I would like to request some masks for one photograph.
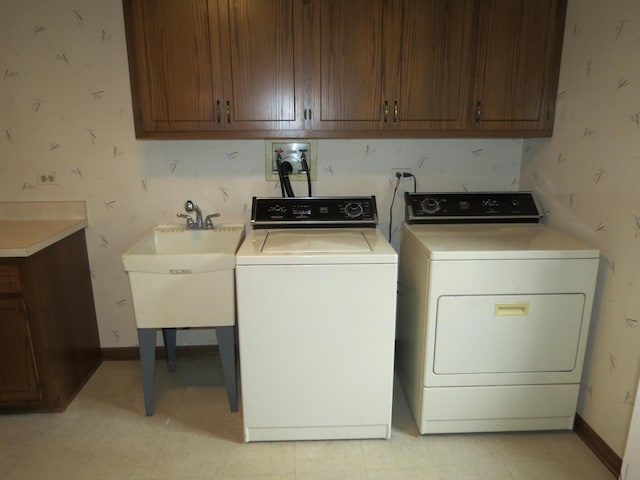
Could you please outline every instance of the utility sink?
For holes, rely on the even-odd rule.
[[[154,378],[157,329],[162,329],[169,371],[176,369],[176,329],[192,327],[215,327],[230,408],[232,412],[238,411],[235,348],[235,254],[244,236],[244,225],[223,225],[210,229],[192,229],[181,226],[160,225],[153,228],[123,254],[122,259],[129,278],[138,335],[146,415],[152,415],[154,410]]]
[[[122,255],[123,263],[129,277],[132,294],[137,328],[212,327],[235,324],[235,254],[244,236],[244,225],[221,225],[211,229],[192,229],[181,226],[160,225],[153,228]]]
[[[191,229],[181,226],[160,225],[153,228],[123,254],[123,263],[127,271],[137,271],[151,273],[178,273],[189,270],[193,273],[200,273],[215,270],[234,268],[235,254],[244,235],[244,225],[232,225],[220,226],[213,229]]]

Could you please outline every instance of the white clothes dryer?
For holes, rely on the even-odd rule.
[[[236,255],[236,276],[242,401],[245,441],[342,439],[359,438],[389,438],[391,431],[391,423],[397,272],[397,253],[376,227],[377,217],[374,197],[253,198],[252,228]]]
[[[397,332],[398,374],[421,433],[572,429],[576,409],[599,260],[598,251],[567,234],[536,222],[540,215],[530,192],[499,192],[495,193],[443,193],[406,195],[407,219],[404,223],[400,252]]]

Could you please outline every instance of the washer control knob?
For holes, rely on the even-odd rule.
[[[352,218],[357,218],[362,216],[364,212],[362,205],[359,203],[350,203],[352,202],[345,204],[344,211],[347,217]]]
[[[439,201],[432,197],[428,197],[421,202],[421,207],[424,213],[431,214],[437,213],[440,209],[440,206]]]

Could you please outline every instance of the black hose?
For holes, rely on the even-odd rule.
[[[279,180],[280,185],[281,189],[281,193],[283,198],[286,197],[285,191],[284,182],[282,171],[282,161],[278,158],[276,158],[276,162]]]
[[[295,197],[290,181],[289,174],[294,170],[290,162],[285,160],[285,161],[281,162],[281,175],[283,187],[288,197]]]

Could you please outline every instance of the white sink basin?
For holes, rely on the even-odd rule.
[[[122,255],[124,267],[128,274],[132,293],[137,328],[211,327],[235,324],[235,254],[244,236],[244,225],[222,225],[210,230],[197,230],[179,226],[160,225],[153,228]]]
[[[123,254],[123,262],[127,272],[133,271],[153,273],[178,273],[173,270],[189,270],[193,273],[199,273],[216,270],[234,268],[235,254],[244,235],[244,225],[223,225],[210,230],[197,230],[179,226],[160,225],[155,227]]]

